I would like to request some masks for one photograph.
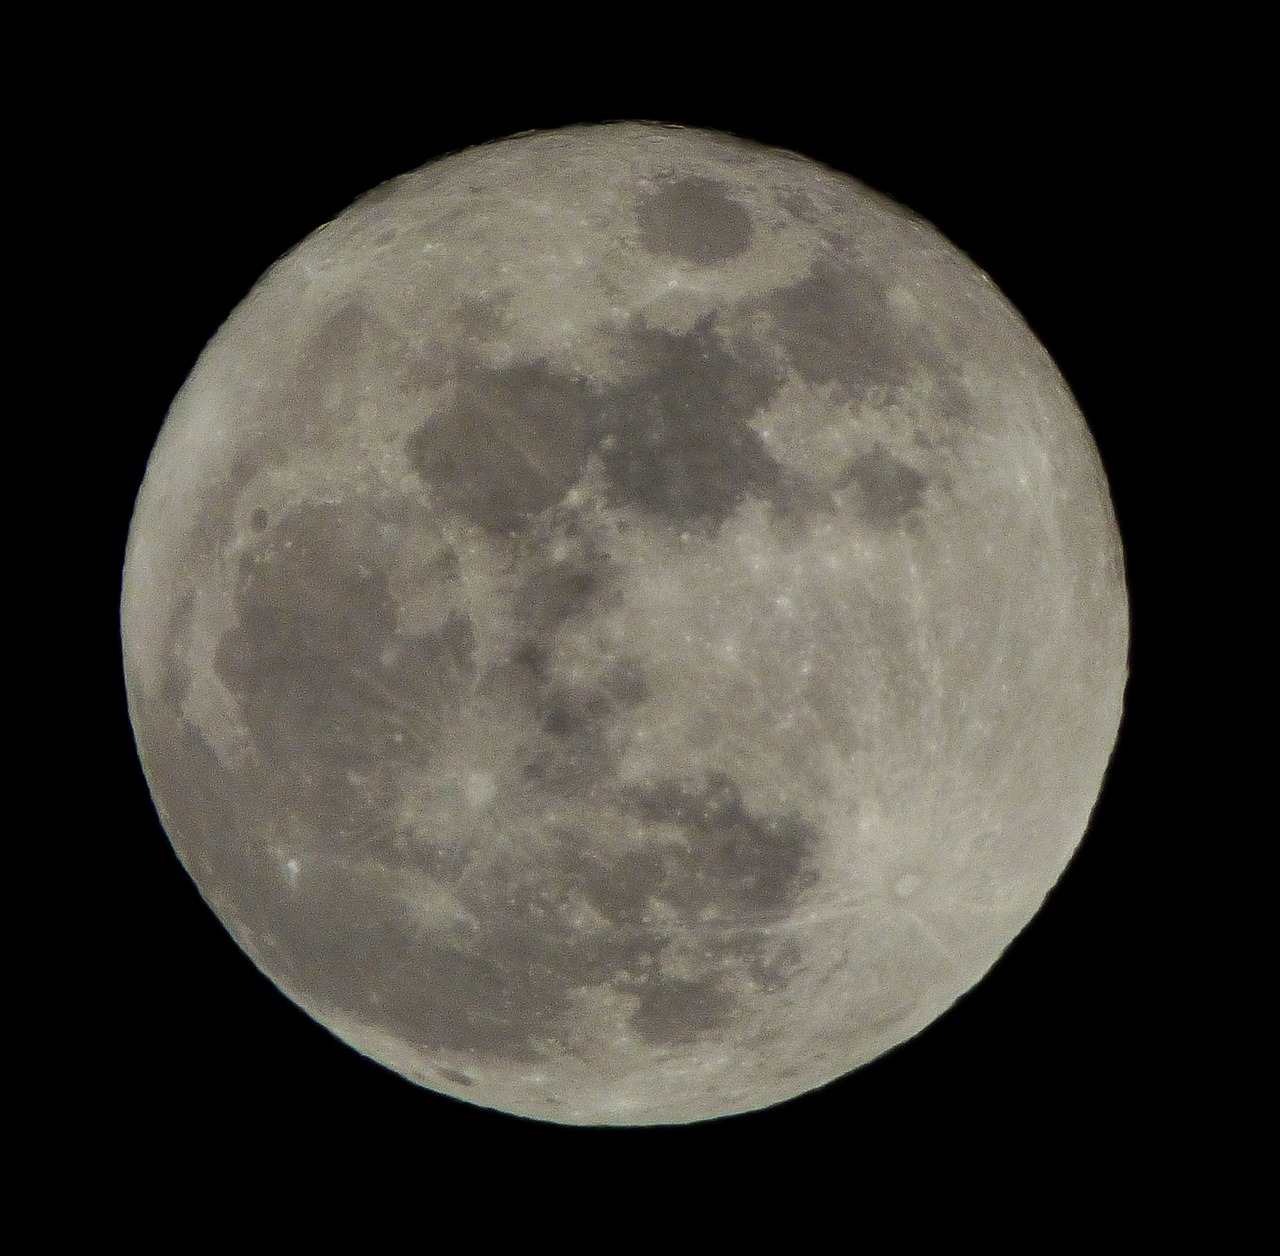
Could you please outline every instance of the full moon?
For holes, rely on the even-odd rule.
[[[219,920],[277,988],[356,1050],[420,1085],[492,1109],[570,1125],[679,1124],[764,1108],[828,1083],[918,1033],[978,982],[1039,908],[1084,836],[1118,731],[1127,673],[1128,617],[1122,550],[1105,476],[1087,425],[1049,356],[988,277],[923,220],[850,178],[800,156],[712,131],[617,123],[521,135],[449,156],[373,190],[274,264],[212,339],[171,407],[139,492],[127,546],[120,614],[130,717],[155,806],[179,857]]]

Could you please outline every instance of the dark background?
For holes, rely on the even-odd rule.
[[[107,1145],[126,1131],[148,1149],[148,1163],[189,1162],[231,1147],[251,1181],[264,1163],[375,1161],[408,1145],[430,1162],[479,1154],[581,1167],[599,1157],[673,1165],[803,1162],[822,1146],[838,1147],[842,1162],[910,1176],[948,1165],[976,1179],[1037,1170],[1099,1175],[1117,1189],[1129,1162],[1182,1135],[1165,1101],[1169,1046],[1180,1031],[1163,988],[1178,954],[1154,872],[1168,857],[1168,832],[1150,819],[1153,626],[1144,616],[1157,525],[1147,508],[1153,371],[1168,352],[1159,342],[1160,298],[1148,282],[1165,240],[1156,230],[1167,126],[1115,70],[1095,71],[1090,83],[1025,74],[1014,84],[988,63],[985,72],[1001,89],[980,100],[964,79],[912,109],[901,105],[902,78],[871,86],[850,75],[816,95],[802,80],[781,100],[750,74],[702,91],[576,89],[568,74],[551,90],[510,91],[511,105],[455,100],[444,89],[357,98],[321,77],[284,100],[247,98],[233,81],[121,83],[83,127],[84,212],[99,280],[87,294],[111,429],[90,455],[103,506],[95,540],[102,547],[86,612],[98,627],[92,674],[103,682],[101,829],[90,863],[100,902],[88,996],[101,1008],[82,1054],[86,1120]],[[794,149],[846,171],[926,217],[994,278],[1053,355],[1088,418],[1108,472],[1127,550],[1133,611],[1133,661],[1125,725],[1086,841],[1045,907],[982,983],[919,1037],[829,1087],[760,1113],[680,1129],[578,1130],[519,1120],[420,1090],[348,1049],[291,1005],[253,966],[202,902],[159,827],[136,756],[125,707],[116,618],[126,529],[150,448],[170,402],[208,339],[270,263],[368,188],[450,151],[524,129],[633,117],[713,127]],[[746,1197],[757,1189],[748,1175],[733,1188]]]

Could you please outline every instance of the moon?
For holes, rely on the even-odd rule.
[[[485,1107],[563,1124],[638,1125],[696,1122],[767,1107],[826,1084],[920,1032],[979,981],[1042,904],[1084,835],[1117,736],[1127,673],[1128,618],[1122,549],[1103,469],[1084,419],[1046,351],[985,275],[924,221],[851,179],[806,158],[717,133],[641,123],[530,133],[459,153],[378,187],[278,261],[214,336],[173,404],[138,495],[126,555],[120,618],[130,716],[154,803],[178,855],[219,920],[275,986],[350,1046],[418,1084]]]

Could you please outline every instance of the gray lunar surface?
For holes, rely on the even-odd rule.
[[[914,1035],[976,983],[1036,911],[1083,837],[1116,736],[1125,688],[1128,620],[1121,547],[1101,465],[1085,422],[1048,355],[989,279],[923,221],[845,176],[794,155],[710,132],[621,124],[524,135],[452,156],[379,187],[276,263],[211,341],[172,407],[137,500],[123,580],[122,632],[131,717],[152,795],[175,849],[214,912],[274,984],[348,1044],[421,1085],[491,1108],[574,1125],[680,1123],[761,1108],[826,1083]]]

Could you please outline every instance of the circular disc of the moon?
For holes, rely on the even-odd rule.
[[[914,1035],[974,984],[1033,915],[1082,839],[1118,728],[1126,673],[1127,609],[1119,541],[1103,473],[1087,428],[1049,357],[987,278],[928,225],[846,177],[798,157],[721,135],[638,124],[531,134],[461,153],[381,186],[271,268],[209,345],[171,409],[137,500],[123,582],[123,645],[132,719],[153,798],[178,854],[225,927],[278,987],[351,1046],[428,1088],[515,1113],[569,1123],[682,1123],[757,1108],[821,1085]]]

